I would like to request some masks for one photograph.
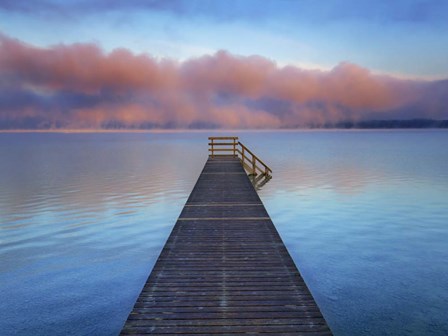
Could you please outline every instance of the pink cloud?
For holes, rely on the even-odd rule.
[[[3,93],[0,97],[0,127],[75,127],[88,128],[111,127],[179,127],[272,128],[316,125],[351,120],[429,117],[447,118],[446,102],[448,95],[446,81],[432,82],[403,80],[373,74],[367,69],[345,61],[329,71],[307,70],[292,66],[280,67],[273,61],[259,56],[240,57],[221,50],[215,54],[180,62],[174,60],[158,59],[146,54],[135,54],[125,49],[118,49],[106,54],[98,45],[88,44],[58,45],[46,48],[36,47],[0,34],[0,87]]]

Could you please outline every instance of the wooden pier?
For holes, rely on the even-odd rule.
[[[269,178],[271,170],[244,146],[243,155],[250,155],[249,159],[241,158],[241,146],[235,137],[210,138],[210,155],[195,186],[120,334],[185,335],[255,335],[260,334],[283,335],[331,335],[331,331],[296,267],[243,167],[252,173]],[[226,156],[217,154],[227,145],[216,145],[221,140],[231,140]]]

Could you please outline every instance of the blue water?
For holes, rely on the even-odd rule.
[[[219,133],[211,132],[174,133],[0,133],[0,335],[114,335],[118,334],[197,178],[207,157],[207,137]],[[448,202],[448,131],[302,131],[297,132],[237,132],[242,141],[272,167],[275,177],[258,192],[335,335],[448,335]]]

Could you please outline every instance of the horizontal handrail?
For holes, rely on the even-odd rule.
[[[224,155],[238,157],[240,154],[240,159],[245,169],[250,172],[250,175],[258,175],[257,171],[261,172],[262,175],[266,176],[270,176],[273,170],[269,167],[242,143],[238,141],[238,137],[209,137],[209,149],[210,155],[213,159],[216,156],[220,156]],[[231,142],[227,141],[223,142],[223,140],[234,140]],[[223,152],[225,154],[218,154]]]
[[[228,140],[233,139],[238,140],[238,137],[210,137],[207,139],[212,140]]]
[[[219,143],[215,142],[211,142],[210,141],[209,146],[213,145],[216,146],[229,146],[233,145],[233,142],[225,142],[221,143],[217,142]]]
[[[211,149],[210,147],[209,151],[212,152],[223,152],[230,151],[234,152],[234,149],[230,148],[225,148],[215,149]],[[238,151],[237,149],[236,151]],[[214,156],[216,156],[215,154]]]

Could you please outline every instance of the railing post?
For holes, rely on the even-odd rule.
[[[214,157],[214,138],[212,138],[211,141],[211,151],[212,155],[211,156],[213,160]]]
[[[241,146],[242,152],[242,162],[244,165],[245,161],[245,150],[244,146]]]
[[[252,174],[255,175],[256,175],[256,160],[254,155],[252,155]]]
[[[233,138],[233,155],[235,158],[236,154],[236,140],[237,139]]]

